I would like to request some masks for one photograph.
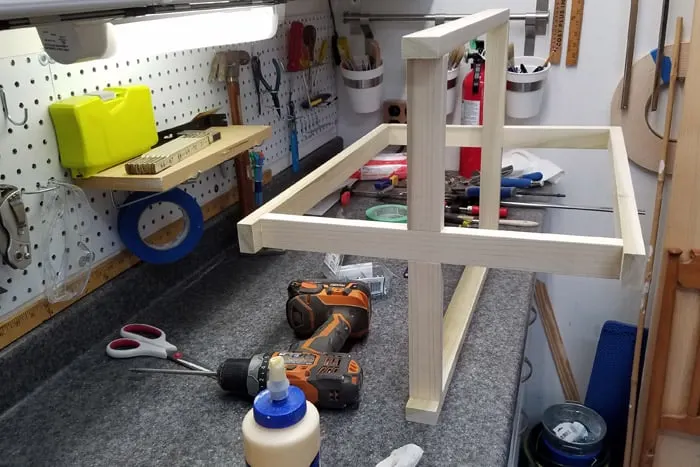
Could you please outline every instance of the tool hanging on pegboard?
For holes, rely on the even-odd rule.
[[[29,231],[25,207],[22,199],[21,190],[16,186],[4,184],[0,186],[0,223],[2,227],[0,230],[0,253],[7,264],[15,269],[25,269],[31,264],[32,258],[30,248],[30,244]]]

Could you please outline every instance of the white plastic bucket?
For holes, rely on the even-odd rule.
[[[451,114],[454,110],[457,97],[457,86],[461,85],[458,83],[459,67],[447,71],[447,83],[446,106],[446,115]]]
[[[506,96],[506,112],[509,117],[516,118],[530,118],[535,116],[540,112],[543,98],[546,79],[551,66],[548,64],[546,68],[536,73],[531,72],[538,66],[544,65],[546,59],[538,57],[527,56],[514,57],[515,64],[517,68],[522,63],[527,69],[529,73],[518,73],[507,71]]]
[[[375,112],[380,109],[382,100],[383,74],[383,64],[377,68],[365,71],[356,71],[348,70],[342,67],[340,68],[343,82],[348,94],[354,113],[363,114]],[[360,63],[361,60],[355,59],[356,63]]]

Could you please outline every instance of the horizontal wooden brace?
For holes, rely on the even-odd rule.
[[[288,214],[303,214],[311,208],[322,199],[327,196],[359,168],[389,145],[389,130],[387,125],[380,125],[323,164],[299,181],[243,219],[238,224],[238,232],[240,251],[244,253],[255,253],[262,248],[260,226],[258,222],[262,216],[273,211]]]
[[[401,47],[403,59],[434,59],[442,57],[454,49],[468,42],[509,21],[510,13],[508,9],[490,9],[427,29],[403,36]]]
[[[396,224],[359,220],[311,217],[270,213],[263,215],[259,222],[262,234],[261,244],[265,247],[317,252],[333,251],[339,253],[427,262],[491,267],[505,269],[615,279],[619,279],[622,256],[622,240],[613,238],[578,236],[569,235],[445,227],[441,232],[409,231],[405,224]]]
[[[504,148],[548,148],[571,149],[608,149],[610,134],[610,127],[606,126],[599,127],[567,126],[504,126]],[[446,125],[446,147],[482,147],[482,126]],[[389,141],[391,145],[407,145],[407,124],[389,124]]]

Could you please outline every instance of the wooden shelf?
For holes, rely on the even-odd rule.
[[[163,192],[171,189],[185,181],[235,156],[260,144],[273,133],[270,126],[239,125],[221,128],[221,139],[181,162],[155,175],[131,175],[127,174],[123,163],[85,179],[74,179],[77,184],[84,188],[112,190],[153,192]]]

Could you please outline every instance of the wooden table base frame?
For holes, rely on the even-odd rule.
[[[412,109],[409,124],[382,124],[237,224],[241,252],[254,253],[265,247],[402,259],[409,262],[409,302],[408,319],[409,341],[409,398],[406,408],[407,420],[436,425],[455,365],[489,267],[626,280],[641,288],[645,252],[623,137],[619,127],[504,127],[505,89],[509,9],[490,10],[402,37],[402,55],[407,61],[407,105]],[[615,178],[614,207],[618,238],[608,238],[524,232],[497,231],[502,147],[609,149]],[[408,145],[408,221],[406,225],[347,219],[308,217],[302,215],[330,193],[351,174],[389,145]],[[484,126],[445,126],[446,56],[451,50],[485,33],[487,37],[489,75],[485,84]],[[482,146],[480,230],[444,226],[444,147]],[[441,263],[467,265],[444,316]]]
[[[691,250],[689,261],[685,262],[681,260],[682,249],[670,249],[666,251],[667,257],[665,276],[663,282],[659,323],[657,330],[656,346],[650,370],[650,395],[647,408],[642,450],[642,465],[653,465],[657,438],[659,430],[671,431],[700,437],[700,343],[696,346],[694,367],[687,404],[686,414],[663,414],[664,387],[667,375],[667,366],[672,335],[672,324],[674,319],[676,304],[676,293],[679,288],[700,290],[700,250]]]

